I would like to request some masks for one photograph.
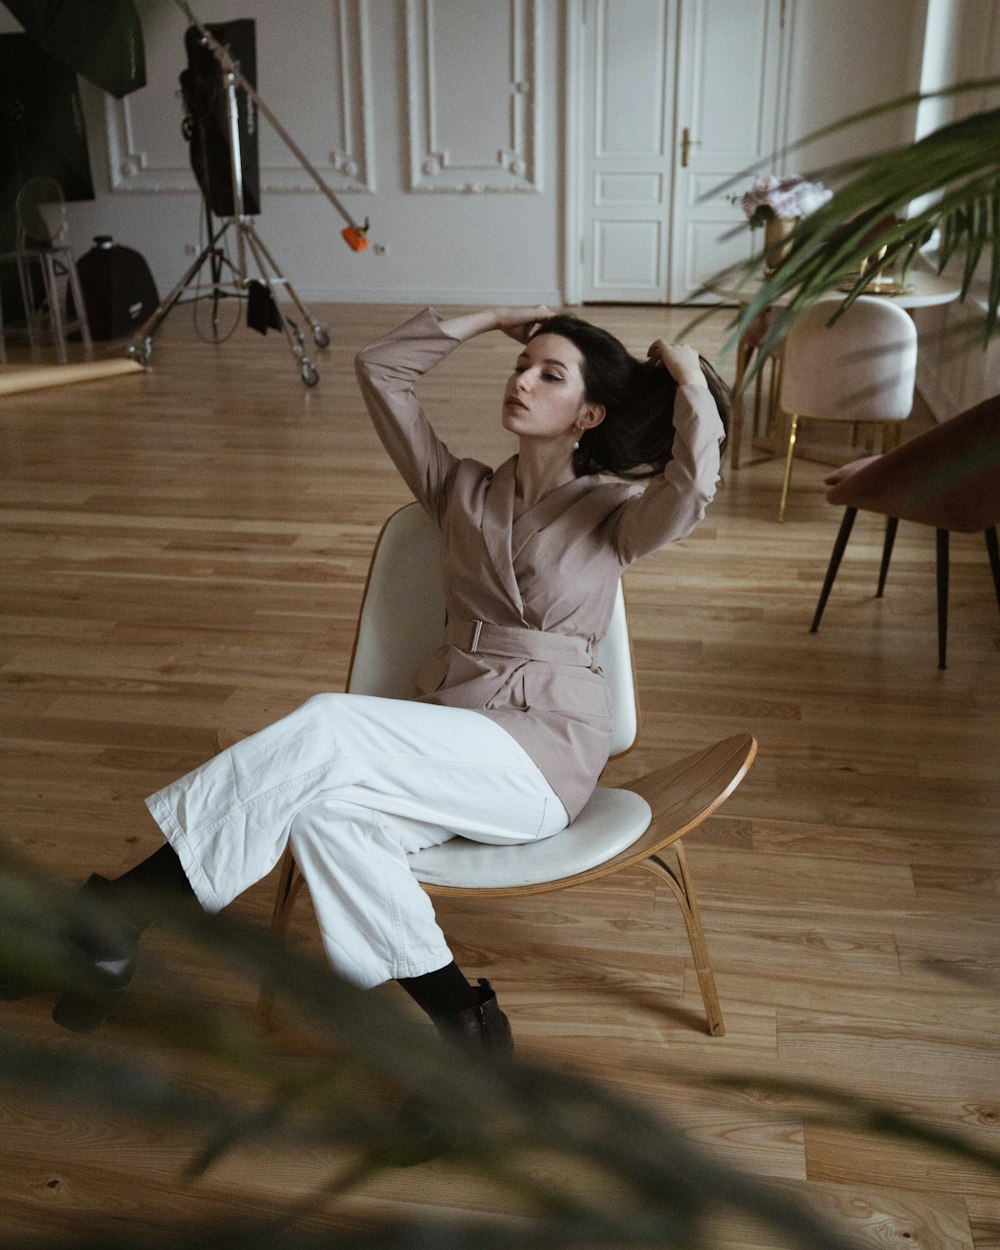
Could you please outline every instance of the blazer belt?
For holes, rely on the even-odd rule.
[[[449,618],[445,630],[445,642],[462,650],[473,653],[477,651],[506,657],[590,667],[593,663],[592,644],[585,639],[518,627],[505,627],[477,620],[473,621]]]

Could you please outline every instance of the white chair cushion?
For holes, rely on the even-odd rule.
[[[428,884],[463,888],[496,889],[538,884],[567,878],[598,866],[630,846],[648,829],[653,814],[647,800],[630,790],[598,788],[571,826],[549,838],[527,844],[501,845],[481,844],[461,837],[411,854],[408,861],[417,879]]]

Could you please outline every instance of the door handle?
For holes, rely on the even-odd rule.
[[[681,146],[681,167],[686,168],[689,164],[690,150],[692,146],[698,146],[701,141],[691,139],[689,127],[684,127],[682,131]]]

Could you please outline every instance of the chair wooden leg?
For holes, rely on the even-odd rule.
[[[824,582],[810,629],[811,634],[817,632],[823,612],[833,584],[857,514],[857,508],[847,506],[833,549]]]
[[[985,539],[992,572],[994,586],[999,608],[1000,606],[1000,547],[998,543],[997,528],[993,527],[984,531]]]
[[[947,529],[937,529],[937,603],[938,625],[938,669],[946,669],[947,623],[947,609],[949,578],[949,537]]]
[[[877,599],[882,597],[898,525],[898,518],[892,517],[887,517],[885,534],[876,595]]]
[[[678,868],[677,873],[656,854],[640,862],[641,867],[667,882],[676,898],[684,918],[711,1036],[719,1037],[725,1034],[724,1022],[714,980],[693,883],[681,841],[676,841],[672,848],[677,856]]]
[[[789,420],[789,431],[786,458],[786,462],[779,509],[779,522],[783,522],[784,518],[791,476],[798,421],[798,414],[791,414]]]
[[[282,941],[286,934],[294,903],[303,881],[290,850],[286,849],[282,861],[280,874],[271,923],[271,936]],[[273,1012],[274,996],[274,986],[265,980],[261,986],[258,998],[257,1011],[258,1022],[261,1028],[266,1031],[270,1028]]]

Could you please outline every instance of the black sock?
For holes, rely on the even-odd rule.
[[[133,888],[141,894],[145,891],[170,892],[190,898],[195,895],[173,847],[165,843],[161,848],[109,884],[111,892]],[[142,924],[143,929],[150,922],[146,919]]]
[[[423,1010],[433,1016],[449,1015],[479,1004],[480,998],[479,988],[471,985],[455,963],[451,963],[437,970],[417,977],[397,978],[398,982]]]

